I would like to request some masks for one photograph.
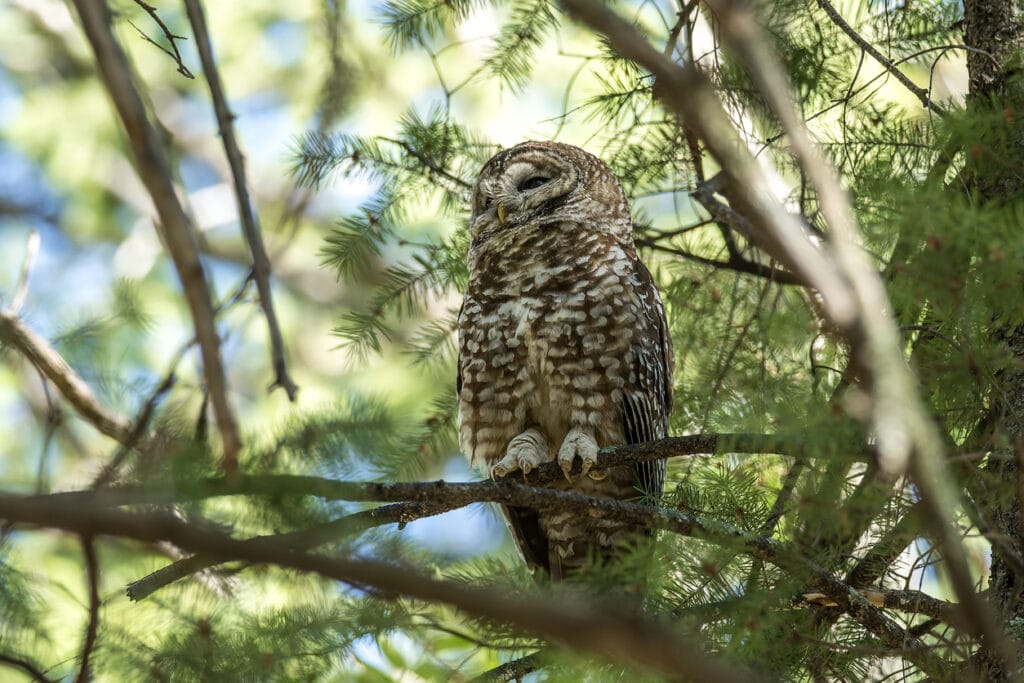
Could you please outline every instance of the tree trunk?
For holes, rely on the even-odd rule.
[[[967,167],[964,177],[977,202],[1001,204],[1019,200],[1024,190],[1024,6],[1017,0],[968,0],[965,4],[965,41],[973,50],[967,53],[969,77],[968,109],[972,116],[989,124],[977,126],[984,131],[965,151]],[[1024,450],[1024,371],[1014,369],[1000,377],[1001,391],[992,391],[993,402],[988,420],[992,427],[984,430],[993,436],[994,442],[1015,444],[1013,450],[1005,449],[986,466],[987,475],[1001,484],[999,494],[991,501],[977,501],[986,511],[994,534],[1000,535],[1020,556],[1024,550],[1021,540],[1022,521],[1021,472],[1019,459]],[[993,548],[989,591],[992,603],[1006,625],[1006,637],[1024,651],[1024,580],[1007,560],[1004,551]],[[992,651],[983,647],[979,659],[983,676],[990,680],[1007,679],[1009,673]],[[1024,368],[1024,327],[995,331]],[[1018,653],[1017,669],[1024,665],[1024,658]]]

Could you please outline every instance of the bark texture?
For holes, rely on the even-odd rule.
[[[984,131],[966,151],[968,187],[980,203],[1003,204],[1020,200],[1024,189],[1024,5],[1018,0],[968,0],[965,4],[965,41],[974,49],[967,54],[969,77],[968,109],[975,115],[988,118],[989,124],[981,127]],[[994,533],[1003,537],[1019,557],[1024,550],[1021,540],[1023,504],[1020,456],[1024,449],[1024,371],[1012,370],[1000,378],[1002,386],[992,393],[994,400],[983,431],[991,435],[993,443],[1013,443],[1016,454],[1004,452],[1007,457],[993,458],[986,468],[993,481],[1003,482],[1002,494],[989,501],[978,501],[986,511]],[[1024,651],[1024,577],[1015,572],[1005,550],[993,548],[990,582],[990,596],[1005,625],[1006,637]],[[1015,676],[984,646],[978,657],[982,677],[989,680],[1003,680]],[[1016,359],[1024,364],[1024,328],[996,330]],[[1024,658],[1018,653],[1017,671],[1024,665]]]

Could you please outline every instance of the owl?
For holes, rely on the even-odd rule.
[[[599,471],[593,468],[600,447],[638,443],[664,438],[672,405],[673,355],[663,305],[650,273],[636,254],[628,201],[614,173],[601,161],[578,147],[552,142],[525,142],[498,153],[483,166],[474,188],[471,211],[468,286],[458,320],[459,356],[457,381],[460,446],[472,464],[484,466],[493,477],[519,470],[525,478],[537,465],[556,460],[567,476],[553,487],[622,501],[661,494],[665,476],[664,460]],[[646,535],[643,528],[572,512],[506,506],[502,509],[518,548],[531,569],[541,569],[557,580],[572,575],[592,560],[605,560]],[[569,478],[575,460],[581,460],[582,474]]]

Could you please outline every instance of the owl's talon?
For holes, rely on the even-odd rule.
[[[559,449],[557,457],[560,466],[567,479],[572,482],[576,480],[571,475],[575,459],[579,456],[582,465],[580,477],[587,475],[596,462],[597,454],[599,449],[596,441],[592,433],[574,426],[568,433]]]
[[[608,475],[608,471],[605,469],[592,469],[586,474],[589,478],[595,481],[600,481],[605,479]]]
[[[548,451],[547,442],[544,436],[536,428],[531,428],[513,438],[508,444],[505,456],[491,468],[492,477],[505,475],[516,470],[521,470],[525,481],[526,476],[537,466],[541,464],[547,459]]]

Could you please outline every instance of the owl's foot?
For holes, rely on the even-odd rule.
[[[599,447],[591,431],[586,431],[575,426],[568,433],[558,451],[557,460],[568,481],[575,481],[571,476],[571,471],[575,460],[578,456],[582,462],[581,476],[587,475],[596,463]]]
[[[534,468],[548,460],[548,446],[547,441],[543,434],[535,428],[531,428],[513,438],[509,443],[504,457],[490,468],[492,478],[500,477],[518,469],[522,470],[524,477]]]

